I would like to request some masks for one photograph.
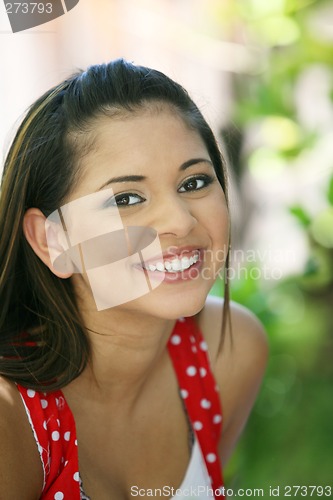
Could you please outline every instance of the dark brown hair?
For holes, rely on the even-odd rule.
[[[133,112],[154,102],[166,103],[172,106],[190,127],[198,131],[206,146],[222,188],[227,196],[226,169],[213,133],[201,113],[184,88],[160,72],[119,59],[110,63],[91,66],[85,71],[80,71],[48,91],[31,106],[17,132],[5,161],[0,200],[0,374],[20,384],[38,390],[49,391],[63,387],[80,374],[88,362],[90,353],[89,345],[70,279],[61,279],[55,276],[36,255],[24,237],[22,226],[25,211],[32,206],[38,208],[47,216],[63,204],[79,180],[78,143],[81,151],[86,133],[90,131],[92,121],[102,114],[111,116],[118,112]],[[229,311],[228,284],[226,278],[223,323],[224,332]],[[80,137],[77,142],[72,137]]]

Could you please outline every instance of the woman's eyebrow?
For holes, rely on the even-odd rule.
[[[206,163],[210,164],[211,167],[213,167],[213,163],[209,159],[205,158],[193,158],[195,159],[191,159],[185,162],[180,166],[179,170],[182,171],[186,170],[187,168],[197,164],[200,163]]]
[[[126,175],[124,176],[114,177],[110,179],[99,188],[98,190],[100,190],[108,185],[113,183],[130,182],[137,182],[145,180],[147,178],[146,176],[138,175]]]
[[[148,177],[141,175],[125,175],[111,178],[98,189],[98,191],[109,185],[113,183],[136,182],[144,181]],[[207,163],[213,167],[212,163],[209,159],[203,158],[194,158],[187,161],[180,165],[179,170],[183,171],[190,167],[199,163]]]

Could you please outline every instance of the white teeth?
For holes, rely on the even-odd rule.
[[[199,260],[199,256],[200,255],[196,254],[195,255],[190,257],[189,262],[190,260],[190,265],[192,265],[198,261]]]
[[[185,257],[181,259],[181,264],[183,269],[188,269],[190,266],[191,265],[190,260],[188,257]]]
[[[199,254],[196,254],[190,257],[185,256],[180,259],[177,258],[172,260],[173,261],[158,262],[154,265],[149,263],[146,267],[151,271],[156,271],[156,270],[161,272],[165,271],[170,272],[177,272],[182,271],[190,267],[199,260]]]
[[[181,261],[178,259],[176,259],[171,262],[173,272],[174,271],[180,271],[182,266],[181,265]]]

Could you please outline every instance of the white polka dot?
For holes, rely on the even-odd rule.
[[[207,343],[205,341],[201,341],[200,343],[200,347],[202,351],[207,351],[208,349]]]
[[[203,424],[199,421],[195,421],[197,422],[194,422],[193,426],[195,430],[199,431],[203,428]]]
[[[180,317],[177,319],[181,322],[185,322],[185,318],[184,317]]]
[[[75,444],[77,447],[78,443],[77,439],[75,439],[75,440]]]
[[[70,431],[68,431],[64,433],[64,439],[67,441],[71,440],[70,439],[70,435],[71,435]]]
[[[211,402],[208,400],[204,398],[205,399],[202,399],[200,403],[201,407],[205,409],[209,409],[211,406]]]
[[[64,399],[61,395],[59,398],[56,398],[56,404],[58,408],[62,408],[64,405]]]
[[[175,334],[175,335],[172,336],[170,340],[173,345],[179,345],[181,342],[181,338],[180,336]]]
[[[41,405],[43,409],[47,408],[48,404],[48,401],[44,399],[41,400]]]
[[[182,398],[185,399],[187,398],[189,394],[187,390],[183,389],[181,389],[180,392]]]
[[[43,427],[46,431],[47,429],[47,423],[45,420],[43,423]]]
[[[60,435],[58,431],[53,431],[52,434],[52,440],[54,441],[58,441],[60,437]]]
[[[78,482],[79,482],[80,479],[79,472],[75,472],[73,476],[73,479]]]
[[[207,370],[203,367],[201,367],[199,371],[200,371],[200,375],[201,377],[205,377],[207,373]]]
[[[57,423],[60,428],[60,421],[61,420],[57,419]]]
[[[193,377],[191,376],[195,376],[197,372],[197,370],[195,366],[189,366],[186,370],[187,375]]]
[[[33,398],[35,396],[36,392],[34,390],[28,389],[27,394],[29,398]]]
[[[195,338],[192,334],[190,337],[190,341],[193,343],[195,343]]]
[[[196,353],[197,352],[197,348],[194,344],[192,347],[192,352]]]
[[[59,491],[60,492],[57,492],[54,496],[54,500],[62,500],[64,499],[64,495],[63,493]]]
[[[68,460],[66,460],[64,464],[64,467],[66,467],[68,463]]]
[[[217,414],[215,415],[214,415],[213,419],[213,423],[216,424],[220,423],[222,420],[222,416],[218,414]]]
[[[214,453],[210,453],[206,455],[206,458],[207,462],[212,463],[214,463],[216,460],[216,455]]]

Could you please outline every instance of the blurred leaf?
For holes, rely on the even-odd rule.
[[[304,210],[304,208],[298,205],[295,205],[289,208],[289,212],[296,217],[303,227],[308,227],[311,223],[311,218],[308,213]]]
[[[316,215],[311,224],[310,230],[313,237],[318,243],[324,247],[329,248],[333,248],[333,206],[330,206]]]
[[[312,256],[310,256],[305,265],[303,276],[312,276],[316,274],[319,270],[319,263],[317,259]]]
[[[319,292],[331,283],[333,271],[331,261],[331,257],[327,251],[325,247],[317,246],[312,249],[312,255],[309,259],[306,268],[308,272],[303,274],[300,278],[299,283],[304,290],[313,293]],[[313,272],[309,272],[312,270]]]

